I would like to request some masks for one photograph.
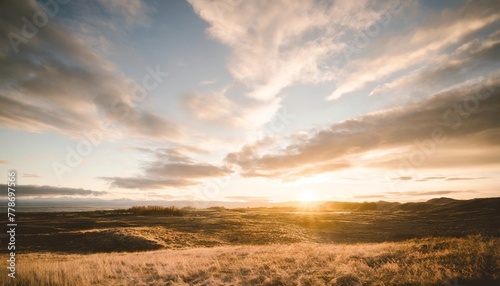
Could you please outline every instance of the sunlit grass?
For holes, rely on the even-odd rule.
[[[42,254],[19,254],[18,259],[18,271],[16,281],[10,285],[267,285],[448,285],[449,280],[456,277],[471,280],[500,278],[500,253],[498,239],[487,239],[480,236],[471,236],[466,238],[455,239],[449,238],[437,238],[414,240],[396,243],[360,244],[323,244],[305,243],[285,245],[245,246],[230,246],[181,250],[166,250],[138,253],[121,253],[80,255]],[[9,285],[7,276],[0,277],[0,284]]]

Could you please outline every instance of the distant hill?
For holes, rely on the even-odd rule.
[[[342,211],[355,211],[374,210],[392,212],[402,211],[421,212],[444,212],[451,213],[476,212],[482,210],[492,211],[500,213],[500,198],[480,198],[468,200],[458,200],[450,198],[442,197],[432,199],[425,202],[414,202],[404,203],[380,201],[376,202],[365,202],[361,203],[347,202],[326,202],[320,205],[321,210]]]
[[[309,210],[332,211],[383,211],[387,212],[408,211],[413,212],[434,211],[451,211],[462,212],[482,210],[486,209],[500,211],[500,198],[482,198],[467,200],[458,200],[450,198],[442,197],[431,199],[425,202],[414,202],[404,203],[383,201],[371,202],[344,202],[338,201],[316,202],[311,202],[307,203],[295,201],[283,202],[244,202],[222,201],[189,201],[185,200],[181,201],[145,201],[123,200],[113,200],[61,199],[57,200],[49,199],[23,199],[15,209],[20,212],[63,212],[86,211],[117,209],[127,209],[134,206],[140,205],[144,206],[153,205],[157,205],[167,207],[174,206],[179,208],[188,207],[193,207],[199,209],[214,207],[237,208],[304,208],[305,205]],[[7,203],[6,198],[0,198],[0,203]],[[5,212],[5,210],[0,209],[0,213]]]

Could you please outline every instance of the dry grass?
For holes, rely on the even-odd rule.
[[[272,208],[230,209],[216,208],[197,210],[180,209],[185,212],[183,216],[161,215],[135,215],[126,210],[85,212],[21,213],[17,218],[22,227],[18,232],[19,253],[38,252],[63,252],[69,254],[85,254],[107,252],[127,252],[237,245],[255,245],[309,243],[371,243],[404,241],[408,239],[439,236],[446,237],[464,237],[468,235],[481,234],[487,236],[500,237],[500,208],[492,203],[480,202],[481,206],[456,206],[440,210],[383,212],[379,211],[340,212],[299,210],[292,208]],[[0,249],[7,249],[7,240],[1,240]],[[0,231],[7,231],[6,227],[0,225]]]
[[[130,208],[129,207],[128,211],[135,215],[157,215],[176,216],[180,216],[184,215],[185,212],[182,210],[173,206],[172,207],[152,206],[134,206]]]
[[[180,250],[165,250],[137,253],[121,253],[78,255],[44,254],[19,254],[16,283],[9,284],[7,275],[0,275],[0,284],[5,285],[258,285],[449,285],[450,279],[457,277],[468,280],[500,279],[500,250],[498,238],[486,238],[479,236],[470,236],[466,238],[437,238],[413,240],[391,243],[361,244],[323,244],[305,243],[285,245],[245,246],[229,246]]]

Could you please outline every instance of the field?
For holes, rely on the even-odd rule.
[[[86,255],[36,254],[23,254],[19,259],[21,266],[19,272],[18,285],[423,285],[448,285],[454,277],[462,285],[467,282],[471,285],[490,285],[486,279],[499,279],[500,267],[499,262],[500,252],[498,239],[484,239],[480,235],[459,239],[441,238],[413,240],[397,243],[357,244],[353,245],[304,243],[285,245],[259,246],[229,246],[180,250],[162,250],[145,253],[95,254]],[[1,281],[5,283],[6,278],[2,277]]]
[[[176,210],[174,214],[149,212],[142,209],[110,211],[53,213],[25,213],[19,216],[16,281],[9,280],[6,274],[0,277],[0,284],[5,285],[500,285],[500,199],[480,199],[465,201],[438,199],[426,203],[406,204],[335,204],[299,207],[226,209],[222,208]]]

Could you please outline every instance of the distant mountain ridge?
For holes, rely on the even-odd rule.
[[[394,212],[397,211],[410,211],[414,212],[429,211],[438,211],[463,212],[483,210],[487,209],[491,211],[496,211],[500,213],[500,198],[479,198],[467,200],[458,200],[445,197],[431,199],[425,202],[411,202],[405,203],[381,201],[375,202],[364,202],[360,203],[350,202],[326,202],[320,205],[321,210],[332,210],[355,211],[373,210]]]
[[[189,201],[185,200],[175,201],[144,201],[122,200],[99,200],[77,199],[60,199],[56,200],[46,199],[24,199],[20,202],[18,207],[20,212],[58,212],[87,211],[113,209],[127,209],[133,206],[145,206],[149,205],[184,207],[193,207],[199,209],[214,207],[237,208],[262,208],[272,207],[297,208],[315,211],[383,211],[391,212],[404,211],[420,212],[425,211],[457,211],[462,212],[475,211],[483,209],[494,210],[500,213],[500,197],[488,198],[479,198],[467,200],[460,200],[444,197],[434,198],[424,202],[409,202],[405,203],[384,201],[370,202],[345,202],[340,201],[310,202],[307,203],[295,201],[283,202],[268,202],[264,201],[258,202],[213,201]],[[5,198],[0,198],[0,202],[7,203]]]

